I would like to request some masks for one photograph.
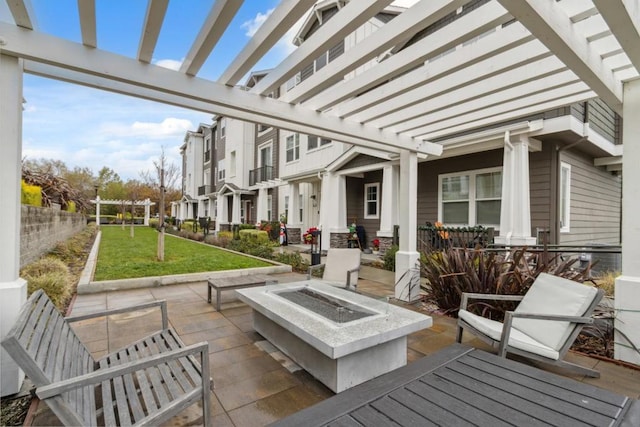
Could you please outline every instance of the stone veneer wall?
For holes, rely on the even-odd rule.
[[[392,246],[393,242],[393,238],[391,237],[378,237],[378,238],[380,242],[379,247],[380,253],[384,253]]]
[[[287,228],[287,235],[288,241],[286,241],[290,244],[298,244],[302,243],[301,238],[301,229],[299,228]]]
[[[348,232],[346,233],[330,233],[330,248],[348,248],[348,239],[350,234]]]
[[[78,213],[72,213],[53,208],[47,208],[24,205],[22,205],[21,210],[20,256],[20,268],[38,259],[43,255],[53,249],[57,243],[66,240],[84,229],[87,223],[86,217],[82,214]]]

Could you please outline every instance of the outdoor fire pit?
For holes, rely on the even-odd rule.
[[[431,326],[433,320],[428,316],[389,304],[386,300],[381,301],[318,281],[313,280],[288,284],[238,290],[239,298],[253,308],[253,328],[334,392],[339,392],[376,377],[406,364],[406,335]]]

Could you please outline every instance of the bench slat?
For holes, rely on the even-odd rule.
[[[49,329],[50,333],[48,338],[49,346],[47,353],[46,362],[44,365],[44,371],[46,375],[52,378],[55,370],[56,360],[57,360],[56,356],[61,346],[57,342],[53,342],[54,338],[56,341],[60,336],[63,331],[64,325],[64,320],[60,315],[56,320],[53,327]]]
[[[103,415],[104,417],[105,425],[109,426],[113,426],[117,425],[114,411],[113,402],[113,397],[110,380],[106,380],[101,383],[102,391]],[[106,358],[99,361],[101,369],[105,369],[109,367],[109,363]]]
[[[167,364],[163,363],[158,366],[165,385],[169,393],[170,400],[175,400],[182,394],[180,389],[178,387],[177,383],[174,379],[173,375]],[[158,343],[156,342],[157,336],[153,336],[146,340],[145,341],[149,350],[152,355],[159,354],[161,353],[161,349],[158,347]]]
[[[188,357],[182,357],[169,364],[170,367],[184,391],[189,391],[199,386],[199,379],[200,375],[194,370],[191,361]],[[183,347],[176,339],[170,331],[165,331],[162,335],[163,339],[161,343],[163,350],[174,350]]]
[[[193,384],[197,387],[202,379],[202,374],[200,369],[200,365],[194,356],[191,356],[187,358],[180,358],[179,361],[181,363],[184,370],[190,378],[191,384]],[[166,339],[171,349],[176,349],[184,347],[184,343],[180,339],[174,332],[173,330],[168,330],[166,335]],[[203,381],[207,381],[209,379],[204,379]]]
[[[162,376],[159,369],[157,367],[153,367],[145,370],[146,374],[149,376],[151,383],[153,387],[152,388],[157,398],[160,408],[168,404],[169,398],[166,392],[165,388],[162,383]],[[149,356],[152,354],[147,344],[146,340],[139,342],[136,346],[138,350],[137,353],[140,357],[144,357]]]
[[[30,351],[32,351],[37,364],[45,370],[44,367],[50,346],[52,330],[55,328],[55,324],[61,317],[53,305],[53,304],[46,306],[42,312],[32,339],[31,347]]]
[[[134,422],[137,422],[145,417],[142,405],[139,399],[134,381],[133,374],[128,374],[123,376],[125,387],[127,400],[130,411],[133,414]],[[119,351],[119,358],[122,363],[126,363],[132,360],[128,355],[128,351]]]
[[[136,377],[147,413],[151,413],[155,412],[158,408],[156,401],[153,395],[152,388],[147,377],[149,371],[156,368],[148,368],[147,370],[141,371],[136,372]],[[135,361],[140,359],[140,347],[136,344],[133,352],[132,350],[129,355],[130,356],[130,360]]]
[[[132,423],[130,418],[129,407],[127,401],[127,397],[124,388],[123,379],[120,375],[111,379],[115,399],[115,406],[117,410],[117,421],[119,426],[130,426]],[[113,356],[115,360],[117,358],[117,354]],[[111,366],[115,365],[111,362]],[[115,363],[116,366],[119,363]]]
[[[30,311],[27,321],[22,329],[18,338],[21,343],[30,355],[34,358],[35,354],[34,347],[37,352],[37,345],[34,341],[38,340],[39,345],[38,332],[37,333],[38,325],[41,320],[42,313],[44,309],[48,299],[40,298]]]

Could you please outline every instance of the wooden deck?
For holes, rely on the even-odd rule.
[[[461,345],[453,345],[437,353],[344,392],[271,425],[274,426],[359,426],[363,425],[388,426],[407,425],[434,426],[438,425],[457,426],[471,425],[502,426],[640,426],[640,402],[608,391]]]

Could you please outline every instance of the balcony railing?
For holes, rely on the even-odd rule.
[[[249,185],[254,185],[260,182],[270,180],[274,178],[274,166],[262,166],[262,167],[249,171]]]
[[[198,196],[200,196],[208,194],[211,192],[210,189],[210,185],[204,185],[198,187]]]
[[[204,161],[205,163],[210,161],[211,159],[211,151],[209,150],[204,152]]]

